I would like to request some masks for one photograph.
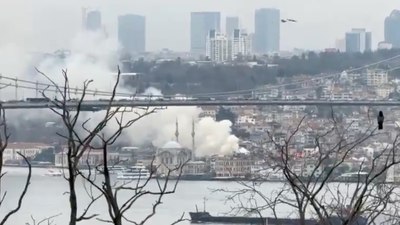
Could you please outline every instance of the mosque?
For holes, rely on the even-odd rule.
[[[157,173],[161,175],[167,175],[168,171],[175,168],[180,165],[189,161],[193,161],[195,156],[194,152],[195,146],[195,141],[194,120],[192,123],[192,134],[191,132],[192,140],[192,149],[184,148],[179,142],[179,130],[178,119],[176,122],[175,141],[170,141],[164,144],[161,148],[157,149],[155,163],[158,166],[160,166]],[[179,174],[179,171],[175,171],[169,174],[173,176]]]

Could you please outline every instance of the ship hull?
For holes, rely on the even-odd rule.
[[[311,219],[306,219],[302,222],[300,219],[282,218],[276,218],[254,217],[242,217],[220,216],[212,216],[207,212],[189,212],[190,217],[192,223],[204,223],[208,222],[219,223],[240,224],[263,225],[316,225],[320,224],[317,220]],[[352,225],[368,225],[368,220],[363,217],[359,217],[350,224]],[[337,217],[332,217],[328,219],[331,225],[342,225],[342,220]]]
[[[196,213],[190,212],[191,222],[194,223],[199,223],[210,222],[221,223],[242,224],[258,224],[262,225],[266,224],[266,218],[248,217],[239,217],[219,216],[211,216],[207,213]]]

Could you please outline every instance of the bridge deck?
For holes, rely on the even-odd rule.
[[[252,105],[267,106],[282,106],[286,105],[293,106],[315,106],[319,105],[332,106],[400,106],[400,101],[369,101],[365,100],[355,101],[337,101],[311,100],[299,101],[291,100],[276,100],[272,101],[258,100],[216,100],[212,101],[186,100],[151,101],[137,101],[121,100],[112,102],[112,107],[143,107],[148,106],[152,107],[173,106],[248,106]],[[50,102],[36,102],[23,101],[19,102],[3,102],[1,104],[4,109],[20,109],[43,108],[54,108],[53,104]],[[110,103],[106,101],[101,101],[89,100],[83,102],[82,106],[86,108],[106,108]],[[77,107],[77,102],[68,102],[68,107]]]

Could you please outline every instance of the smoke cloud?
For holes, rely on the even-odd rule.
[[[62,70],[67,68],[70,88],[82,88],[84,80],[94,80],[89,89],[103,91],[111,91],[115,80],[116,69],[119,46],[118,42],[115,38],[106,36],[102,33],[80,32],[71,42],[65,58],[53,57],[38,60],[34,55],[27,53],[16,45],[10,44],[0,47],[0,70],[4,75],[20,79],[50,83],[33,69],[36,67],[58,84],[63,84]],[[175,140],[176,120],[179,125],[179,142],[182,146],[192,149],[192,121],[195,125],[195,149],[198,156],[217,154],[229,154],[238,149],[238,139],[231,134],[231,123],[227,121],[217,122],[210,118],[200,118],[201,109],[196,107],[169,107],[143,118],[126,130],[121,138],[121,142],[136,146],[147,143],[151,143],[157,147],[162,147],[167,141]],[[13,123],[18,123],[20,116],[33,119],[38,118],[54,121],[58,118],[49,110],[14,110],[7,115]],[[0,91],[2,100],[15,99],[15,87],[8,87]],[[85,111],[83,119],[92,118],[92,126],[103,117],[104,112],[91,113]],[[18,99],[29,97],[36,97],[36,91],[17,88]],[[141,94],[162,96],[161,91],[151,87]],[[111,133],[116,125],[111,123],[106,129],[106,133]],[[134,119],[137,115],[133,112],[125,115],[127,119]],[[86,99],[101,98],[101,96],[88,95]],[[52,97],[56,94],[47,92],[47,97]],[[122,90],[118,90],[125,93],[132,90]],[[24,83],[18,83],[20,87]]]
[[[104,91],[111,91],[115,80],[114,74],[116,74],[117,66],[118,65],[117,56],[119,46],[117,40],[113,38],[107,38],[100,32],[81,32],[72,40],[70,50],[71,54],[61,61],[57,58],[51,58],[43,62],[38,66],[39,70],[50,76],[56,83],[63,84],[63,78],[60,72],[64,69],[67,69],[70,86],[74,88],[82,88],[83,82],[87,80],[94,80],[90,88],[91,90],[96,89]]]
[[[196,156],[214,155],[212,154],[226,155],[231,154],[239,148],[238,142],[238,138],[231,134],[231,129],[232,123],[228,120],[217,122],[213,119],[209,117],[200,118],[201,109],[197,107],[168,107],[170,108],[160,110],[156,113],[147,116],[138,121],[123,134],[123,140],[127,141],[132,145],[141,145],[147,143],[151,143],[157,147],[161,147],[169,141],[176,140],[175,134],[176,130],[176,122],[178,122],[178,133],[179,131],[178,141],[181,145],[189,149],[193,149],[192,142],[192,124],[194,121],[195,143]],[[133,119],[134,113],[128,113],[126,119]],[[113,130],[113,126],[109,126],[109,131]]]
[[[158,89],[153,87],[151,87],[147,88],[143,93],[140,94],[146,95],[157,96],[162,96],[162,92]]]

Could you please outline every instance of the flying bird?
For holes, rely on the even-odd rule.
[[[379,114],[377,118],[378,124],[378,129],[381,130],[383,129],[384,116],[382,111],[379,111]]]
[[[291,19],[281,19],[282,24],[283,23],[290,22],[297,22],[297,20]]]

